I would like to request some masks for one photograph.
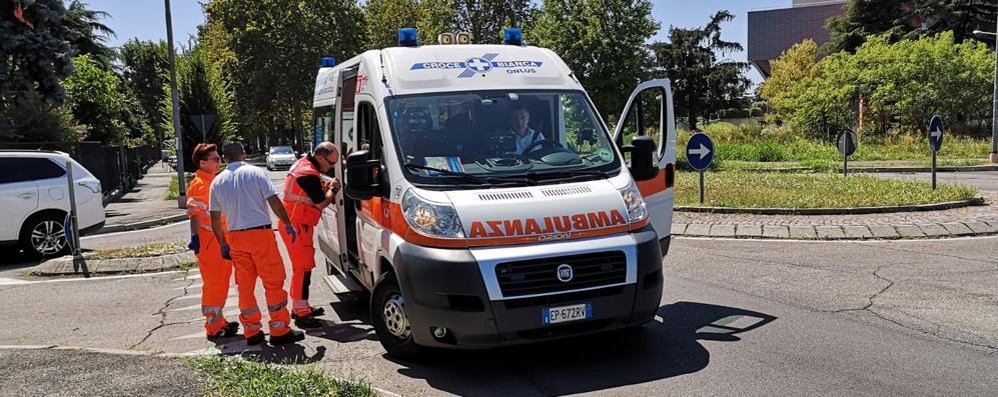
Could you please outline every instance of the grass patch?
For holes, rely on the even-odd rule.
[[[836,174],[782,173],[731,171],[707,172],[705,181],[706,187],[704,206],[743,208],[845,208],[926,204],[962,200],[974,197],[978,192],[973,188],[951,185],[938,185],[938,189],[933,191],[929,183],[887,180],[865,175],[852,175],[846,178]],[[693,172],[679,172],[675,199],[677,205],[700,206],[698,174]]]
[[[154,243],[126,248],[100,249],[89,252],[84,255],[86,259],[96,260],[135,258],[140,258],[180,253],[188,249],[183,243]]]
[[[313,367],[295,368],[246,360],[220,357],[200,357],[189,360],[190,366],[207,377],[208,381],[203,390],[206,396],[212,397],[245,396],[250,397],[279,396],[375,396],[378,395],[367,383],[342,381],[326,376],[320,369]]]
[[[168,186],[167,193],[163,200],[177,200],[179,197],[179,191],[176,176],[172,176]],[[186,184],[189,184],[193,177],[193,173],[185,173]]]

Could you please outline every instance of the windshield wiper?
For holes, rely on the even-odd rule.
[[[409,163],[404,166],[409,169],[415,169],[436,172],[442,175],[454,177],[467,181],[488,185],[492,186],[493,182],[504,183],[531,184],[537,184],[529,178],[519,178],[481,175],[477,175],[461,172]]]
[[[562,180],[591,179],[591,177],[596,176],[603,178],[609,178],[609,173],[600,170],[580,169],[575,169],[571,170],[563,170],[548,172],[533,172],[527,173],[528,177],[534,180]]]

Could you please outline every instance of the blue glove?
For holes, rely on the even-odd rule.
[[[222,245],[220,246],[221,254],[222,258],[226,260],[232,260],[230,253],[230,249],[228,245]]]
[[[200,235],[194,234],[191,237],[190,244],[189,242],[188,248],[193,251],[195,255],[199,254],[200,249],[200,245],[199,236]]]
[[[294,243],[295,242],[297,237],[297,233],[293,225],[287,224],[285,226],[285,231],[290,237],[292,243]]]

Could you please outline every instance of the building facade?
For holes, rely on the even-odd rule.
[[[770,61],[779,57],[781,53],[800,41],[809,38],[821,45],[829,40],[829,34],[825,27],[828,18],[844,14],[845,0],[793,0],[793,6],[788,8],[754,11],[748,12],[748,31],[747,56],[749,61],[765,78],[771,74]]]

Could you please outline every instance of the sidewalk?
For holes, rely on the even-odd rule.
[[[145,228],[186,219],[184,210],[179,209],[176,200],[165,200],[168,187],[172,177],[176,176],[176,171],[163,163],[157,163],[150,168],[145,176],[137,182],[135,189],[105,206],[106,220],[105,227],[96,233],[107,233]]]

